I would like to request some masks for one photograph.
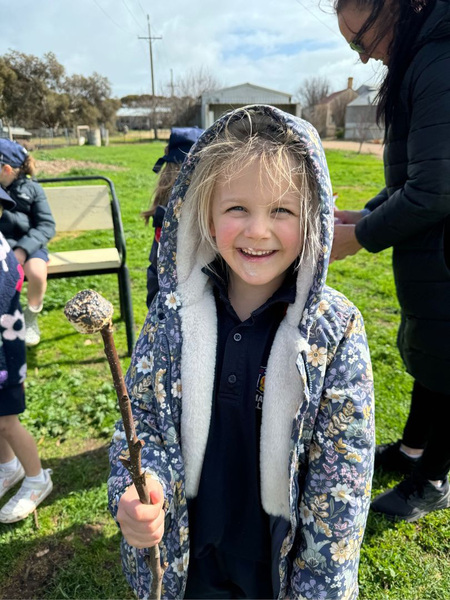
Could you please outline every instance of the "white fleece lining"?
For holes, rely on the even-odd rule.
[[[290,456],[293,421],[304,400],[304,392],[302,380],[296,364],[298,353],[309,350],[308,342],[300,335],[298,326],[313,281],[313,269],[310,257],[305,257],[305,262],[298,273],[296,297],[295,303],[289,306],[287,313],[276,333],[269,357],[266,373],[262,417],[260,449],[261,497],[263,508],[270,515],[283,517],[289,521],[290,473]]]
[[[215,258],[212,249],[201,247],[199,240],[201,239],[198,224],[189,205],[189,196],[187,196],[181,212],[177,242],[177,260],[178,292],[182,304],[180,310],[182,337],[181,372],[182,389],[181,444],[185,466],[186,482],[186,496],[191,499],[197,495],[209,431],[213,398],[217,337],[217,315],[215,303],[209,278],[201,269]]]
[[[217,317],[214,297],[211,288],[207,288],[201,301],[191,306],[183,306],[180,310],[183,337],[181,367],[182,393],[181,437],[186,476],[186,496],[191,499],[197,495],[209,431],[213,398],[217,337]]]

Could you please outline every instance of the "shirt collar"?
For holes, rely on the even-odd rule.
[[[283,303],[290,304],[294,303],[296,294],[296,286],[297,272],[293,265],[290,266],[282,284],[270,298],[261,306],[252,313],[256,316],[275,303]],[[224,303],[230,305],[228,294],[228,275],[225,263],[222,258],[218,257],[201,270],[208,275],[211,280],[213,285],[218,292],[221,299]]]

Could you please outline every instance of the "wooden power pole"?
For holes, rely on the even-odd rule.
[[[148,37],[144,37],[138,36],[138,39],[143,39],[148,40],[149,44],[150,65],[151,75],[151,81],[152,103],[152,116],[154,135],[155,141],[157,138],[157,129],[156,106],[156,102],[154,84],[154,76],[153,59],[152,44],[152,40],[157,40],[162,39],[162,36],[153,36],[153,38],[151,34],[150,19],[147,13],[148,31]]]

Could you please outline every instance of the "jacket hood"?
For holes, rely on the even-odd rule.
[[[450,2],[447,0],[438,0],[425,22],[418,36],[415,46],[419,48],[429,42],[450,37]]]
[[[205,286],[210,286],[209,277],[200,270],[214,259],[214,253],[200,244],[200,229],[195,216],[185,201],[190,182],[199,159],[199,151],[209,144],[219,134],[231,117],[238,119],[242,117],[242,109],[237,109],[218,120],[202,135],[186,159],[176,182],[169,202],[162,234],[159,258],[160,269],[159,282],[163,298],[176,292],[176,301],[183,305],[194,304],[202,297]],[[299,271],[296,302],[288,310],[287,318],[293,326],[298,327],[301,321],[302,329],[309,328],[313,320],[326,279],[333,232],[333,203],[331,185],[325,156],[318,133],[310,123],[268,105],[252,105],[244,110],[263,114],[291,129],[304,145],[306,152],[306,159],[316,180],[319,199],[321,228],[320,233],[320,248],[314,265],[307,256],[306,263]]]
[[[193,173],[200,159],[199,151],[211,142],[231,118],[239,119],[244,115],[241,108],[220,119],[202,135],[184,163],[170,199],[160,243],[159,265],[158,263],[160,291],[157,309],[164,316],[166,326],[173,330],[170,320],[179,319],[182,334],[181,347],[181,376],[182,394],[181,441],[186,477],[186,496],[191,499],[197,494],[208,437],[214,391],[217,336],[217,315],[211,280],[201,269],[215,258],[213,250],[201,241],[197,217],[190,204],[191,198],[187,193]],[[333,230],[333,208],[331,187],[325,157],[318,134],[310,124],[270,106],[256,105],[244,109],[268,117],[292,130],[304,145],[307,161],[316,180],[320,211],[320,248],[314,262],[310,256],[305,256],[297,272],[296,295],[277,331],[271,349],[266,371],[260,447],[261,493],[262,504],[268,514],[289,519],[290,509],[290,487],[293,483],[290,466],[292,428],[294,420],[308,398],[305,367],[309,333],[317,314],[326,277]]]

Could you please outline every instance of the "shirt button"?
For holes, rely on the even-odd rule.
[[[237,378],[235,374],[232,374],[228,376],[228,383],[233,384],[235,384],[237,380]]]
[[[234,341],[238,342],[241,341],[242,337],[241,334],[237,333],[235,333],[233,337]]]

